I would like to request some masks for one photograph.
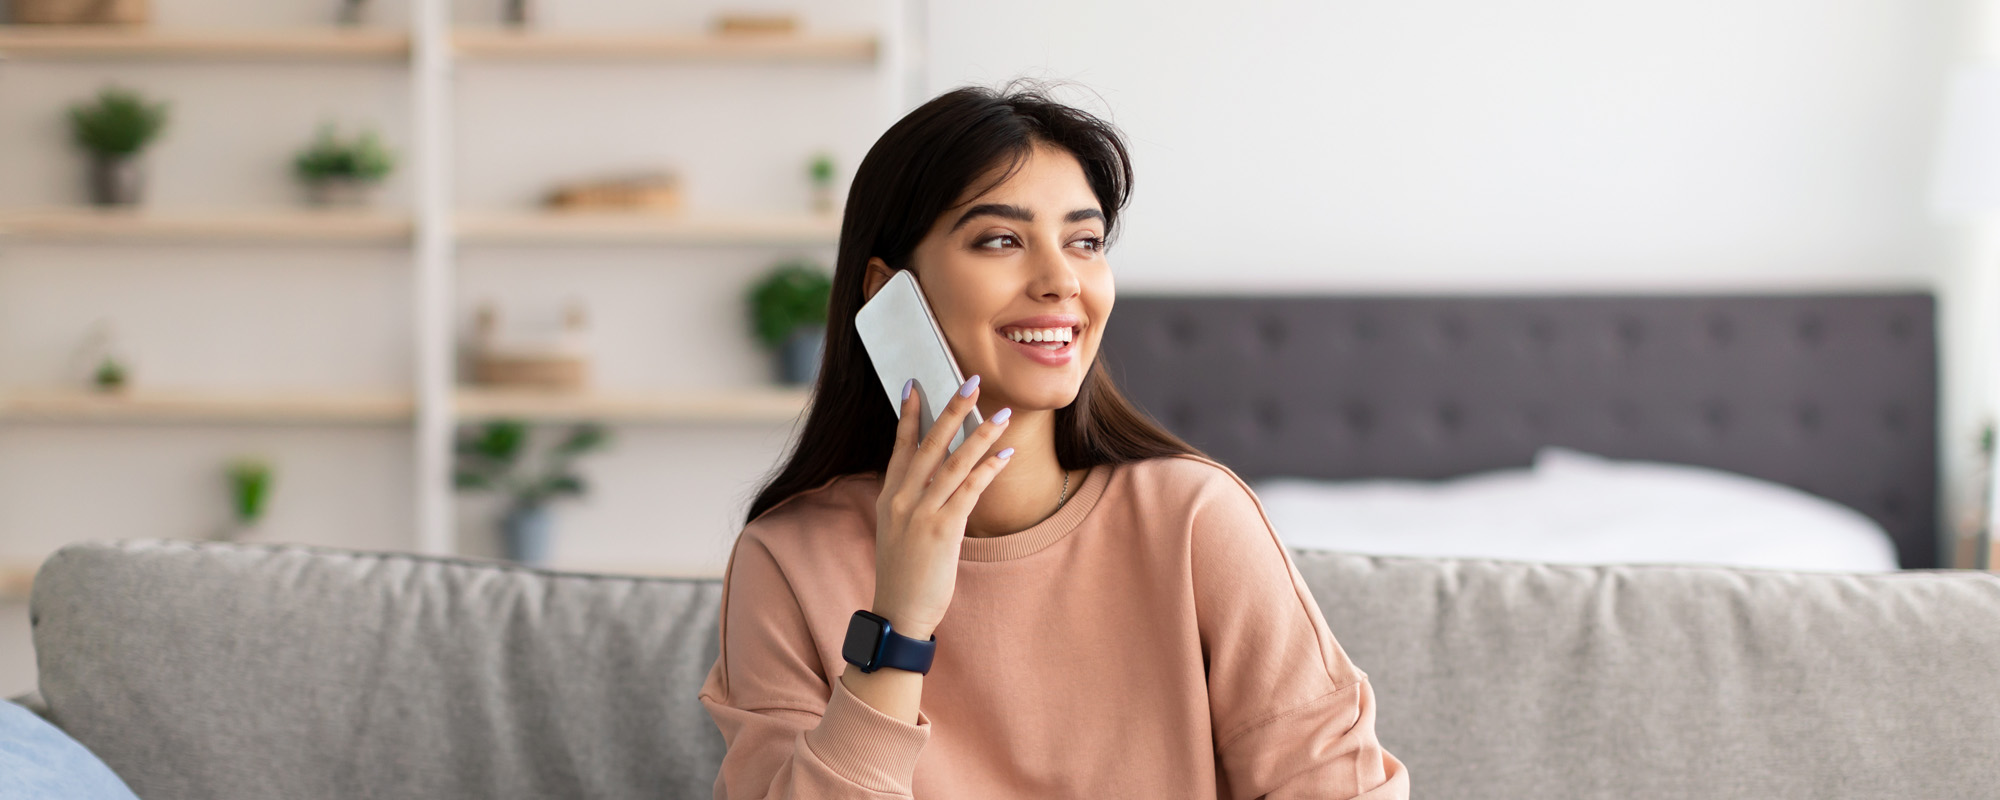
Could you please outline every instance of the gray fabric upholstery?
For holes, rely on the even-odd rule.
[[[1992,691],[2000,659],[2000,577],[1985,573],[1912,571],[1856,575],[1674,566],[1553,566],[1496,561],[1369,557],[1295,550],[1294,557],[1342,646],[1375,682],[1379,703],[1378,734],[1410,768],[1416,796],[1427,798],[1729,798],[1990,797],[1995,795],[1994,753],[2000,752],[2000,705]]]
[[[493,563],[286,547],[144,541],[66,546],[41,567],[31,598],[40,685],[56,723],[98,754],[143,800],[311,798],[707,798],[724,747],[695,693],[715,655],[720,582],[559,575]]]
[[[1903,568],[1940,567],[1937,461],[1938,382],[1934,300],[1928,293],[1875,294],[1560,296],[1171,296],[1119,295],[1115,323],[1104,329],[1101,358],[1126,395],[1166,426],[1248,480],[1285,476],[1334,480],[1389,477],[1432,479],[1529,464],[1539,446],[1560,445],[1613,458],[1657,460],[1713,467],[1778,482],[1840,502],[1874,519],[1892,536]]]
[[[20,705],[46,718],[48,714],[46,705],[38,691],[31,691],[22,695],[10,698],[9,701]]]
[[[562,574],[476,561],[292,547],[138,541],[71,545],[45,563],[31,600],[43,693],[54,721],[103,758],[143,798],[708,798],[722,742],[695,694],[714,657],[720,581]],[[1418,798],[1674,798],[1967,797],[1991,794],[1990,754],[2000,750],[2000,711],[1989,688],[2000,657],[2000,579],[1985,574],[1915,572],[1854,576],[1705,568],[1548,566],[1491,561],[1373,557],[1293,551],[1339,641],[1377,685],[1381,739],[1409,765]]]

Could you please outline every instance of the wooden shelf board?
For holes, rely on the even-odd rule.
[[[566,32],[527,31],[507,29],[463,29],[452,35],[455,51],[463,57],[505,59],[637,59],[707,61],[790,62],[827,62],[872,63],[880,52],[876,36],[869,34],[757,34]]]
[[[299,60],[335,58],[342,59],[406,59],[412,47],[407,33],[387,30],[327,28],[323,29],[239,30],[181,30],[143,26],[88,26],[0,25],[0,55],[9,58],[245,58]]]
[[[840,218],[834,214],[750,215],[671,215],[643,212],[491,212],[460,214],[457,227],[461,242],[487,244],[737,244],[748,243],[793,244],[832,244],[838,241]]]
[[[540,421],[672,422],[787,422],[796,419],[807,405],[807,389],[763,388],[716,390],[598,391],[575,393],[472,387],[459,387],[455,407],[461,420],[516,418]]]
[[[406,243],[413,237],[414,223],[407,215],[365,210],[158,210],[147,208],[101,208],[85,207],[0,211],[0,235],[32,239],[67,240],[188,241],[305,241],[371,243]]]
[[[103,421],[164,422],[199,421],[267,423],[387,423],[407,421],[413,417],[414,403],[410,395],[394,393],[264,392],[197,392],[135,389],[119,394],[96,393],[79,390],[11,390],[0,392],[0,421],[51,421],[70,422]]]

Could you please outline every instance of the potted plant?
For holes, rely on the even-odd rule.
[[[813,156],[808,165],[808,176],[813,190],[812,203],[814,212],[824,214],[832,213],[834,209],[834,191],[835,169],[831,154],[821,150]]]
[[[126,388],[128,380],[127,368],[114,356],[106,355],[99,364],[92,374],[92,386],[100,392],[115,393]]]
[[[89,188],[92,203],[103,206],[125,206],[139,203],[143,192],[144,175],[138,156],[155,138],[167,122],[167,104],[149,102],[137,92],[116,86],[102,89],[93,102],[71,106],[69,114],[74,141],[89,153]]]
[[[383,146],[374,130],[364,130],[351,138],[340,137],[331,123],[324,123],[319,129],[313,141],[294,158],[295,172],[305,185],[308,202],[321,206],[358,206],[366,204],[375,186],[393,170],[396,159],[395,154]]]
[[[131,386],[131,370],[128,359],[118,341],[113,323],[108,319],[99,319],[93,324],[85,341],[75,354],[75,363],[80,376],[88,387],[100,393],[115,394],[125,390]]]
[[[753,328],[760,341],[777,355],[776,369],[780,383],[795,385],[812,383],[816,379],[823,349],[832,281],[823,269],[809,260],[796,259],[779,264],[752,286],[748,294]]]
[[[245,457],[233,460],[225,469],[230,492],[232,512],[232,524],[223,531],[220,537],[226,540],[238,540],[255,532],[262,519],[272,483],[272,469],[268,462],[258,458]]]
[[[460,491],[496,491],[505,495],[507,504],[500,524],[505,558],[530,565],[546,564],[551,536],[549,505],[557,497],[585,495],[588,485],[571,469],[576,458],[606,446],[609,433],[597,423],[581,423],[571,427],[566,436],[541,459],[540,470],[524,466],[531,431],[525,423],[513,420],[498,420],[462,429],[455,443],[454,485]]]

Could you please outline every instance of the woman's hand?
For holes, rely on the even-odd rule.
[[[910,384],[906,384],[894,447],[877,505],[876,584],[872,611],[887,618],[895,630],[911,638],[928,639],[942,619],[954,593],[962,541],[970,512],[995,475],[1007,464],[1013,448],[983,457],[1011,417],[1011,409],[1003,409],[987,420],[946,457],[947,446],[977,402],[979,377],[974,375],[947,404],[925,438],[917,440],[919,405]]]

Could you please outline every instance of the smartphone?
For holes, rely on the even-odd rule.
[[[903,384],[913,377],[918,382],[912,393],[919,398],[919,437],[927,435],[947,403],[951,400],[965,380],[912,270],[898,270],[855,315],[855,326],[890,403],[900,420]],[[971,410],[947,447],[947,452],[954,451],[984,421],[976,407]]]

